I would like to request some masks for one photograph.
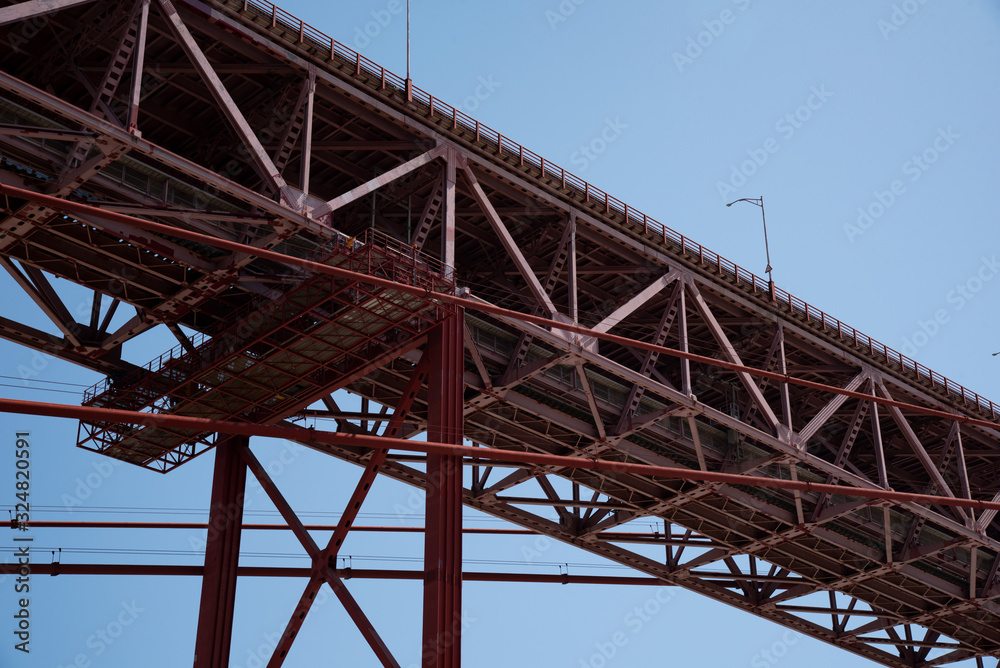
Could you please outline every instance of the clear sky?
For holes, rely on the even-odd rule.
[[[1000,141],[1000,4],[986,0],[848,0],[820,3],[749,0],[678,2],[575,0],[431,2],[412,0],[412,77],[415,84],[724,256],[762,276],[766,254],[758,209],[725,201],[764,196],[774,280],[791,293],[982,394],[1000,400],[999,357],[1000,242],[996,203]],[[869,662],[685,591],[622,587],[471,584],[464,587],[467,622],[464,661],[470,667],[563,666],[869,666]],[[2,666],[190,666],[200,590],[196,578],[33,577],[31,658],[12,650],[13,579],[0,579]],[[213,455],[205,456],[164,477],[75,449],[76,423],[3,415],[0,426],[0,508],[14,504],[14,431],[31,430],[32,518],[206,520]],[[403,0],[355,0],[351,3],[286,0],[280,6],[400,74],[406,73]],[[200,534],[178,530],[156,534],[35,529],[33,560],[44,561],[61,546],[63,562],[199,563]],[[306,521],[333,523],[354,486],[359,470],[288,444],[254,439],[253,448]],[[263,666],[258,653],[283,626],[302,587],[296,580],[243,580],[239,588],[232,666]],[[557,573],[567,563],[571,573],[629,574],[600,564],[594,556],[532,539],[485,537],[466,541],[467,568]],[[1,396],[71,403],[99,376],[0,341]],[[404,667],[417,662],[420,627],[420,584],[350,581],[349,585]],[[332,595],[307,621],[288,665],[375,666],[375,659]],[[419,568],[420,538],[353,535],[344,547],[356,567]],[[379,479],[358,524],[420,526],[419,496],[406,486]],[[291,536],[244,536],[244,564],[307,565]],[[54,331],[39,310],[3,275],[3,315]],[[153,332],[125,349],[126,358],[141,364],[175,343],[167,332]],[[275,521],[276,514],[254,485],[247,521]],[[89,307],[89,296],[58,280],[67,305]],[[617,632],[627,639],[608,660],[600,654]],[[470,514],[470,525],[497,527],[503,523]],[[633,610],[647,606],[657,612],[638,624]],[[11,531],[0,542],[9,560]]]

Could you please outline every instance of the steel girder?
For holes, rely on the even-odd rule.
[[[2,180],[142,213],[146,217],[300,257],[311,256],[336,229],[352,236],[370,225],[455,260],[455,277],[484,301],[663,343],[667,346],[925,405],[982,416],[983,403],[842,326],[793,301],[774,302],[756,279],[673,237],[549,164],[540,164],[504,138],[442,112],[433,99],[409,102],[390,76],[333,44],[326,53],[316,35],[253,2],[154,2],[129,87],[94,103],[101,87],[88,73],[107,73],[134,6],[116,12],[75,2],[48,16],[51,29],[65,39],[65,69],[44,72],[55,94],[43,91],[32,43],[0,58]],[[838,499],[551,468],[521,469],[499,481],[477,470],[478,487],[463,491],[463,502],[889,665],[938,664],[997,652],[998,538],[995,516],[912,504],[875,506]],[[997,431],[875,407],[873,403],[768,381],[548,330],[516,320],[466,317],[465,430],[477,442],[501,448],[655,463],[988,499],[996,498]],[[5,264],[51,318],[60,336],[4,319],[0,336],[105,373],[131,367],[117,357],[121,343],[160,323],[183,324],[211,338],[229,317],[263,295],[277,296],[308,278],[283,265],[116,226],[8,202],[0,237]],[[691,543],[662,541],[664,559],[654,559],[605,538],[615,527],[641,517],[655,517],[690,530]],[[350,388],[384,405],[397,406],[413,364],[404,357],[352,381]],[[73,321],[46,287],[45,273],[73,280],[95,292],[90,325]],[[136,317],[113,332],[104,298],[136,307]],[[427,427],[426,400],[417,398],[403,435]],[[390,460],[382,472],[422,485],[422,473]],[[77,17],[107,16],[94,36],[74,33]],[[96,149],[74,165],[75,146],[91,139]],[[702,573],[709,563],[724,566],[727,579]],[[357,451],[328,449],[348,461],[363,462]],[[549,515],[526,511],[550,503]],[[179,108],[195,122],[179,122]]]
[[[237,575],[243,519],[246,476],[246,466],[240,456],[240,451],[248,446],[248,437],[220,440],[216,450],[216,457],[208,531],[194,665],[198,668],[210,668],[229,663],[233,617],[235,609]]]

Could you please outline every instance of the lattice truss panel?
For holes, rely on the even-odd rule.
[[[417,346],[424,331],[451,311],[430,301],[363,283],[314,274],[271,301],[249,304],[244,313],[234,315],[232,325],[195,347],[192,343],[180,344],[139,370],[109,377],[85,393],[84,405],[161,414],[165,413],[215,420],[236,420],[267,424],[294,413],[374,367],[397,356],[402,349]],[[168,471],[213,444],[212,435],[170,430],[154,425],[82,422],[80,446],[156,470]],[[335,236],[335,251],[325,264],[424,287],[430,292],[448,291],[449,283],[429,272],[428,265],[413,254],[405,256],[372,231],[363,240]]]
[[[24,198],[5,197],[0,218],[0,263],[53,324],[46,331],[0,316],[1,337],[109,375],[87,398],[88,404],[269,423],[303,414],[336,416],[343,431],[381,433],[388,408],[360,426],[346,420],[329,393],[343,387],[385,407],[398,406],[424,350],[423,331],[440,317],[432,292],[468,288],[474,299],[712,358],[781,373],[872,396],[993,420],[996,406],[788,295],[512,142],[263,2],[118,1],[74,3],[44,16],[44,36],[0,54],[0,183],[91,204],[101,210],[71,215]],[[1000,654],[1000,529],[988,512],[557,468],[480,466],[464,492],[465,504],[891,666],[937,665]],[[476,443],[499,448],[989,500],[998,500],[999,432],[809,387],[798,386],[469,310],[465,322],[465,435]],[[81,427],[81,445],[138,464],[167,471],[212,446],[211,436],[143,426],[90,423]],[[424,299],[301,271],[294,258],[314,259],[428,284]],[[174,332],[180,346],[144,368],[122,359],[121,346],[160,324]],[[93,293],[89,321],[68,308],[50,278],[63,278]],[[208,236],[201,242],[142,230],[116,214],[128,214]],[[426,389],[420,389],[399,434],[411,437],[426,428]],[[423,486],[425,474],[390,456],[381,473]],[[655,525],[658,535],[632,543],[624,526],[638,522]],[[346,447],[323,446],[330,454],[364,466],[369,454]],[[260,259],[253,248],[282,252],[288,262]],[[246,251],[220,250],[211,239],[246,244]],[[3,1],[4,22],[18,19]]]

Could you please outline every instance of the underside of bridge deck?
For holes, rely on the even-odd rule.
[[[0,204],[0,264],[52,321],[58,336],[0,316],[0,337],[106,374],[108,379],[86,394],[86,406],[274,425],[306,415],[336,418],[344,433],[408,437],[427,431],[433,439],[506,450],[996,501],[1000,440],[995,405],[775,287],[526,149],[265,2],[225,0],[0,2],[0,22],[34,21],[47,36],[0,54],[0,185],[88,205],[75,211],[8,190]],[[427,489],[435,523],[427,558],[446,562],[426,594],[425,635],[444,648],[462,578],[443,538],[456,536],[454,501],[462,503],[889,666],[935,665],[1000,654],[1000,534],[995,511],[673,479],[624,472],[469,460],[472,484],[461,488],[460,457],[441,457],[427,472],[396,451],[327,444],[322,452]],[[84,420],[80,446],[165,473],[219,443],[216,433]],[[123,359],[122,346],[160,324],[174,332],[179,345],[144,366]],[[334,572],[325,564],[309,585],[331,584],[385,665],[396,665]],[[57,276],[92,292],[89,314],[71,313],[54,287]],[[331,393],[346,388],[372,406],[362,428],[337,406]],[[442,398],[442,336],[465,351],[449,363],[457,386]],[[632,540],[623,526],[641,517],[663,524],[663,533]],[[434,296],[460,294],[508,313],[456,309]],[[247,448],[226,441],[226,465],[256,469]],[[527,322],[519,313],[586,327],[593,337]],[[802,385],[716,365],[720,361],[813,382]],[[424,289],[422,296],[364,282],[364,274]],[[349,269],[362,277],[340,279],[316,272],[302,261]],[[298,608],[271,665],[279,665],[295,634]],[[459,665],[455,648],[434,654],[425,665]],[[316,565],[336,555],[299,536]],[[899,402],[952,414],[956,420],[899,407]],[[235,572],[224,565],[212,585],[223,588]],[[128,311],[128,322],[112,328],[118,310]],[[142,220],[167,226],[152,233]]]

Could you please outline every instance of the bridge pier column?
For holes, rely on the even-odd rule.
[[[460,456],[428,455],[427,462],[423,641],[421,651],[422,668],[460,668],[461,659],[462,601],[462,461]],[[428,440],[461,445],[463,438],[463,338],[464,312],[460,309],[457,314],[439,323],[430,333],[426,352],[430,371],[428,382]]]
[[[195,652],[194,668],[226,668],[229,664],[233,617],[234,613],[246,477],[246,467],[238,451],[248,444],[249,436],[224,437],[220,436],[220,441],[217,445],[205,558]]]

